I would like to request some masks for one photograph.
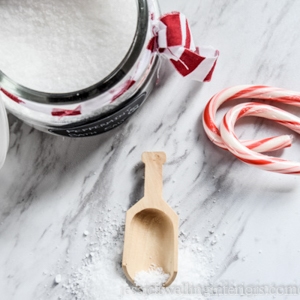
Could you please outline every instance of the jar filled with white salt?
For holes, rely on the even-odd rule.
[[[75,0],[71,1],[49,0],[0,0],[0,20],[1,24],[0,39],[0,95],[7,110],[25,122],[41,130],[60,135],[74,137],[91,136],[105,132],[119,125],[134,113],[144,101],[155,85],[158,62],[157,53],[148,48],[153,36],[152,21],[160,17],[156,0]]]

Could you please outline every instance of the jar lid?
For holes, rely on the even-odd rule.
[[[2,99],[0,94],[0,139],[1,143],[0,150],[0,167],[1,169],[5,161],[9,145],[9,128],[6,110]]]

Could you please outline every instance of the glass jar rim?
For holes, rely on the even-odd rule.
[[[134,37],[128,52],[118,66],[108,75],[93,85],[76,91],[63,93],[50,93],[34,90],[21,85],[6,75],[0,70],[0,88],[1,88],[15,96],[35,102],[43,104],[56,104],[58,105],[73,104],[86,101],[96,97],[104,93],[110,89],[123,79],[134,65],[143,50],[147,35],[147,31],[149,23],[147,0],[136,0],[137,4],[137,23]]]

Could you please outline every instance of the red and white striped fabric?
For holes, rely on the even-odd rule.
[[[199,48],[195,46],[187,19],[182,13],[176,12],[172,12],[161,17],[155,24],[153,29],[156,40],[156,46],[159,54],[169,59],[179,73],[183,76],[194,80],[203,81],[210,81],[219,55],[219,51],[214,49],[211,47],[205,47]]]
[[[211,141],[220,147],[229,151],[242,161],[265,170],[287,174],[300,174],[300,163],[288,161],[283,159],[260,154],[259,152],[266,152],[284,148],[290,146],[293,139],[291,135],[286,135],[271,137],[256,141],[239,141],[234,133],[234,125],[238,119],[247,116],[254,116],[266,118],[274,121],[285,126],[300,134],[300,118],[281,109],[260,103],[246,103],[235,106],[225,114],[219,130],[216,124],[215,120],[217,109],[225,102],[230,100],[242,98],[255,99],[262,99],[275,101],[300,107],[300,93],[278,88],[263,86],[243,85],[245,86],[238,86],[226,89],[213,96],[206,106],[203,115],[203,124],[205,132]]]

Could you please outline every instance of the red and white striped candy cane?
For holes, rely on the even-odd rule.
[[[239,141],[234,133],[234,125],[239,118],[246,116],[255,116],[267,118],[285,126],[300,134],[300,119],[294,115],[282,110],[266,104],[251,102],[238,105],[232,108],[224,117],[219,131],[215,121],[216,113],[219,107],[225,102],[229,100],[238,99],[242,98],[271,100],[300,107],[300,93],[273,87],[257,85],[243,85],[225,89],[212,97],[206,106],[203,115],[203,123],[204,129],[210,140],[221,148],[229,150],[237,157],[246,163],[254,165],[265,170],[288,174],[300,174],[300,163],[260,154],[259,152],[271,151],[283,148],[291,145],[292,139],[292,135],[285,135],[254,141]]]
[[[259,99],[275,101],[296,106],[300,106],[300,93],[284,89],[260,85],[242,85],[233,87],[222,90],[213,96],[205,107],[203,115],[203,123],[204,129],[209,139],[218,146],[224,149],[228,149],[221,136],[215,120],[218,108],[226,101],[237,99]],[[272,151],[291,146],[292,139],[291,135],[283,135],[259,140],[247,141],[242,141],[242,144],[253,151],[260,152]]]
[[[300,174],[300,163],[286,160],[280,158],[264,155],[256,152],[248,148],[238,140],[234,133],[234,126],[237,120],[245,116],[254,116],[266,118],[277,122],[289,128],[298,133],[300,133],[300,119],[294,115],[283,110],[272,106],[260,103],[250,102],[237,105],[227,112],[224,117],[220,127],[220,131],[223,142],[226,144],[228,150],[241,160],[246,163],[268,171],[271,171],[286,174]]]

